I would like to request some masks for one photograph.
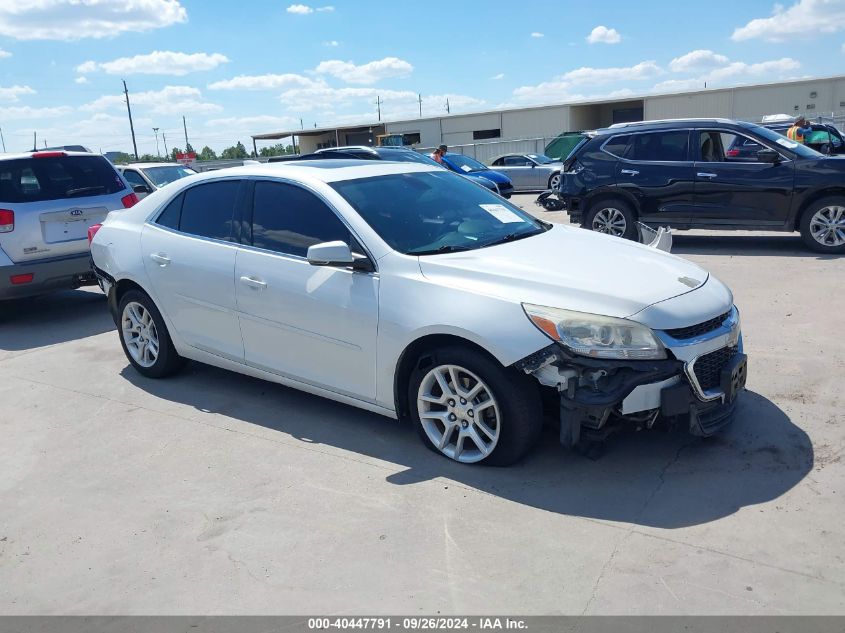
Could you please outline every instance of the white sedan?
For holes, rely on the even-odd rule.
[[[697,435],[709,435],[731,420],[734,402],[746,379],[738,316],[729,289],[698,266],[669,254],[614,237],[539,221],[490,191],[449,172],[423,164],[324,160],[227,169],[180,179],[126,211],[112,212],[92,238],[93,262],[119,330],[119,340],[131,365],[144,376],[159,378],[174,374],[188,358],[287,385],[392,417],[411,419],[429,448],[462,463],[508,464],[522,457],[539,437],[543,419],[543,394],[559,401],[561,441],[568,446],[599,439],[626,424],[684,423]]]

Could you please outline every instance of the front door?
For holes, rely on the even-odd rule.
[[[696,131],[695,194],[695,205],[691,224],[722,225],[728,227],[752,222],[756,225],[782,227],[788,218],[794,184],[794,163],[784,156],[779,163],[760,162],[755,153],[733,153],[729,148],[746,147],[753,143],[769,148],[760,139],[752,138],[731,130],[704,130]]]
[[[189,345],[232,360],[243,362],[243,350],[235,303],[234,274],[237,246],[234,242],[234,221],[241,180],[223,180],[200,184],[179,195],[162,211],[154,222],[144,226],[141,239],[143,261],[155,296],[181,338]]]
[[[312,266],[306,259],[307,247],[317,243],[340,240],[357,247],[350,231],[331,208],[315,194],[299,186],[282,182],[258,181],[254,185],[251,235],[245,237],[246,244],[238,251],[235,269],[236,296],[247,364],[364,400],[374,400],[379,278],[377,274],[343,267]]]
[[[645,223],[657,225],[682,226],[688,223],[693,202],[694,188],[694,168],[688,150],[690,132],[686,130],[667,130],[631,134],[625,147],[621,147],[623,137],[614,137],[610,151],[623,158],[617,163],[616,179],[618,189],[627,192],[637,200],[641,219]]]

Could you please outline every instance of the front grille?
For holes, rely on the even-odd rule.
[[[695,362],[693,369],[695,375],[701,389],[705,391],[711,389],[717,388],[720,384],[721,371],[738,351],[738,347],[732,346],[719,349],[699,357]]]
[[[714,318],[691,326],[681,328],[665,330],[666,333],[673,338],[680,340],[693,338],[713,331],[719,328],[726,319],[731,315],[730,311]]]

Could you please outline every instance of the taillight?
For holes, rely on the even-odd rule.
[[[14,211],[8,210],[0,209],[0,233],[4,233],[13,231],[15,222],[14,217]]]
[[[97,223],[87,228],[87,235],[89,246],[90,248],[93,239],[98,231],[102,228],[102,224]]]
[[[125,209],[126,208],[130,208],[139,202],[137,195],[133,192],[121,198],[121,201]]]
[[[27,273],[25,274],[19,274],[10,276],[10,280],[11,284],[16,285],[31,283],[34,278],[34,273]]]
[[[739,156],[740,152],[738,149],[730,149],[726,151],[726,156],[731,157],[735,157]]]

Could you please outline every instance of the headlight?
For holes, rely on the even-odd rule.
[[[594,358],[611,359],[666,359],[666,353],[662,344],[648,327],[629,320],[528,304],[522,304],[526,314],[538,329],[576,354]]]

